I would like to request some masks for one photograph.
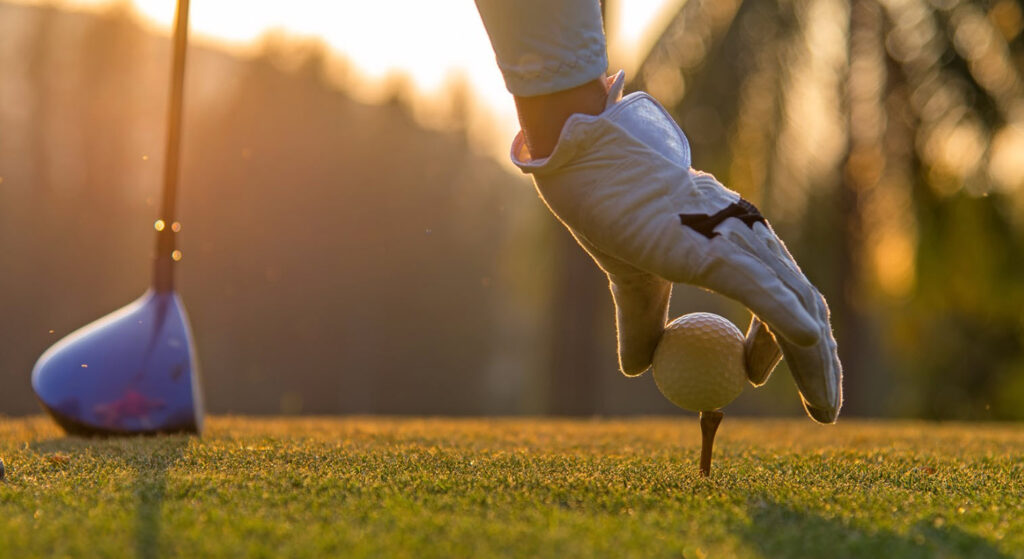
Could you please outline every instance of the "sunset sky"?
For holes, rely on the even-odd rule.
[[[424,103],[438,97],[444,85],[458,75],[467,81],[480,100],[480,106],[475,108],[476,115],[487,114],[486,120],[503,145],[517,129],[512,103],[494,63],[494,57],[473,2],[469,0],[433,0],[429,2],[402,0],[377,0],[373,2],[294,0],[286,2],[240,2],[233,0],[193,0],[191,4],[191,28],[195,42],[217,43],[243,54],[262,36],[270,32],[282,32],[291,37],[320,39],[336,53],[350,60],[363,80],[355,95],[372,102],[381,94],[379,85],[389,76],[401,72],[411,77]],[[609,4],[610,46],[613,70],[622,67],[630,72],[665,23],[665,16],[683,0],[619,0]],[[130,0],[132,5],[146,23],[161,33],[169,33],[175,7],[175,0]],[[110,0],[62,0],[65,6],[75,9],[100,9],[114,3]],[[42,0],[21,0],[30,3],[38,3]]]

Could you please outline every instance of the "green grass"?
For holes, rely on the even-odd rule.
[[[631,420],[262,419],[213,418],[204,438],[170,437],[99,440],[65,438],[47,419],[0,419],[0,454],[7,463],[7,481],[0,485],[0,557],[328,557],[873,557],[1024,557],[1024,430],[1020,424],[944,424],[841,421],[838,426],[820,427],[808,421],[744,420],[726,417],[719,434],[711,479],[696,476],[699,431],[695,417]]]

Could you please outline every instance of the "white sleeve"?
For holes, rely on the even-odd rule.
[[[509,91],[516,96],[532,96],[551,93],[575,87],[601,77],[608,67],[606,43],[598,0],[476,0],[476,4],[496,55],[497,62]]]

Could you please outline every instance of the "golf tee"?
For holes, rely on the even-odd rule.
[[[702,443],[699,466],[700,475],[707,476],[710,474],[712,454],[714,438],[720,423],[725,414],[719,410],[705,411],[700,412],[700,422],[702,438]]]

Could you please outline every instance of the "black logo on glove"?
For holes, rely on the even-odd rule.
[[[729,218],[735,218],[739,219],[752,229],[754,223],[761,223],[767,225],[766,220],[753,204],[742,198],[738,201],[711,215],[705,214],[679,214],[682,225],[688,227],[710,239],[718,235],[714,230],[720,223]]]

